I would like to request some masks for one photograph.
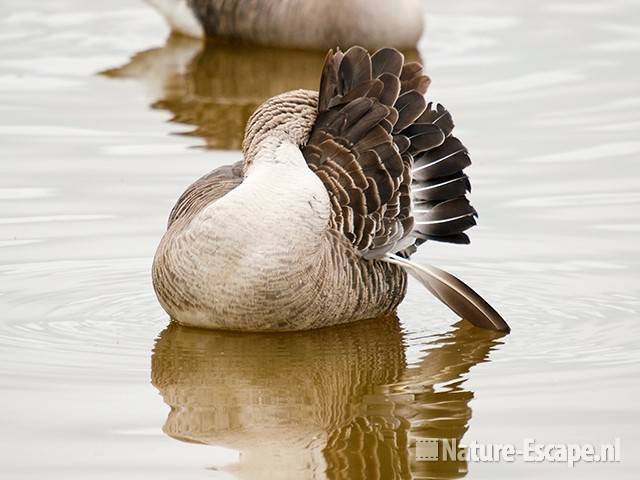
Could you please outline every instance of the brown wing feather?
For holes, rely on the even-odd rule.
[[[468,165],[468,155],[457,139],[451,136],[453,125],[450,114],[440,106],[434,108],[423,99],[430,81],[418,62],[404,63],[404,56],[393,48],[384,48],[371,55],[361,47],[352,47],[346,52],[328,53],[321,77],[317,119],[303,153],[310,167],[322,179],[329,193],[333,209],[333,227],[341,231],[365,258],[380,257],[389,252],[397,252],[430,238],[463,244],[468,238],[461,232],[474,224],[475,212],[464,197],[469,186],[468,180],[461,170]],[[413,201],[420,202],[420,209],[414,212]]]
[[[408,233],[405,229],[411,222],[407,220],[408,208],[401,212],[400,194],[406,191],[411,179],[403,158],[395,145],[391,132],[398,119],[398,112],[393,106],[400,92],[400,74],[403,63],[403,55],[392,49],[379,50],[372,58],[362,47],[353,47],[345,53],[328,54],[321,80],[318,118],[303,152],[311,169],[322,179],[330,195],[333,208],[333,226],[344,233],[358,251],[366,257],[380,256],[389,251]],[[401,192],[401,184],[406,186]]]

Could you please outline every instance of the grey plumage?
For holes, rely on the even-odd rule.
[[[285,46],[303,48],[325,49],[335,45],[350,45],[360,43],[372,48],[389,45],[399,48],[415,48],[423,30],[422,6],[420,0],[397,0],[392,3],[381,0],[352,0],[348,2],[337,0],[324,0],[320,2],[309,0],[146,0],[161,11],[174,29],[191,36],[224,37],[281,47]]]
[[[208,205],[222,197],[241,183],[243,179],[242,174],[243,162],[238,162],[234,164],[223,166],[205,175],[189,186],[179,198],[171,211],[168,221],[168,229],[177,221],[187,222],[195,215]]]
[[[465,231],[475,224],[476,212],[465,196],[471,185],[462,170],[471,163],[466,148],[452,135],[453,121],[444,107],[425,103],[424,97],[429,81],[418,62],[405,63],[402,54],[386,47],[372,55],[359,46],[327,55],[318,92],[294,91],[270,99],[251,116],[243,143],[244,163],[217,170],[190,186],[171,213],[169,229],[154,262],[154,285],[168,312],[181,312],[180,302],[171,297],[178,277],[187,275],[195,293],[182,296],[196,322],[239,329],[282,330],[313,328],[391,313],[404,295],[406,276],[398,266],[407,269],[457,313],[474,317],[468,319],[476,325],[504,330],[503,320],[471,289],[447,273],[417,266],[406,259],[425,239],[468,244]],[[212,268],[200,262],[197,271],[180,272],[180,268],[166,268],[188,252],[192,236],[197,230],[188,223],[206,206],[206,218],[217,218],[229,226],[229,232],[218,233],[215,226],[198,215],[197,228],[205,230],[213,240],[235,238],[244,245],[230,257],[241,263],[243,252],[250,246],[226,215],[215,217],[217,199],[235,189],[261,194],[279,209],[271,212],[273,222],[286,222],[289,233],[301,236],[288,245],[272,234],[263,261],[272,263],[273,274],[283,276],[283,283],[269,282],[269,267],[247,270],[260,284],[261,290],[244,299],[239,297],[197,298],[217,280],[203,281],[198,270]],[[255,163],[275,162],[272,167],[259,169],[266,178],[275,166],[286,176],[289,161],[292,169],[301,153],[302,168],[295,173],[311,188],[323,189],[307,202],[302,198],[290,197],[301,217],[290,217],[281,200],[285,198],[276,185],[243,185]],[[321,291],[299,290],[295,301],[286,300],[287,290],[299,286],[312,281]],[[196,255],[226,255],[221,247],[198,243]],[[241,276],[224,285],[225,295],[233,295],[235,283],[239,294],[247,289]],[[208,308],[231,315],[227,319],[211,318]],[[279,159],[287,145],[298,146],[288,156]],[[263,232],[284,227],[276,224],[259,226]],[[255,301],[271,304],[263,314]],[[261,222],[259,217],[248,217],[240,223]],[[261,209],[260,202],[253,201],[256,214]],[[251,311],[257,318],[246,318],[244,311]],[[280,320],[275,305],[283,304]],[[217,257],[202,259],[214,265]],[[237,208],[248,208],[245,201],[240,201]],[[320,236],[308,236],[322,227]],[[223,249],[234,248],[227,239]],[[297,195],[304,196],[310,193],[301,189]]]

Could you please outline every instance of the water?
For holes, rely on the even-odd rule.
[[[291,88],[315,88],[323,54],[202,44],[186,39],[169,39],[163,22],[145,5],[119,0],[102,5],[72,0],[44,2],[7,0],[0,7],[0,473],[3,478],[277,478],[307,478],[410,478],[515,478],[635,478],[638,468],[639,322],[640,204],[637,130],[640,126],[638,6],[628,2],[551,1],[426,3],[428,31],[418,50],[433,80],[430,97],[446,104],[457,120],[459,134],[472,151],[473,201],[481,216],[469,248],[434,244],[417,256],[455,272],[497,306],[514,330],[508,337],[469,329],[414,284],[396,318],[282,337],[199,332],[169,325],[150,286],[150,262],[171,205],[185,186],[207,170],[238,159],[242,124],[263,98]],[[621,463],[581,464],[572,470],[561,464],[446,462],[415,462],[412,440],[432,436],[521,445],[525,437],[548,443],[608,443],[621,438]]]

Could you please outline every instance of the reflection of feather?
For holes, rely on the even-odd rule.
[[[510,328],[500,314],[472,289],[456,277],[442,270],[430,265],[420,265],[392,254],[387,254],[386,261],[402,266],[413,276],[417,279],[436,297],[462,318],[467,320],[477,327],[509,332]]]
[[[292,474],[286,478],[306,478],[310,476],[293,469],[300,467],[325,472],[319,477],[329,479],[409,479],[413,478],[446,479],[460,478],[467,469],[466,461],[443,460],[427,462],[415,460],[415,441],[419,438],[442,438],[460,440],[468,429],[472,413],[469,404],[474,395],[464,380],[476,365],[489,361],[489,354],[504,334],[476,328],[461,321],[446,333],[422,338],[418,344],[424,355],[408,367],[405,355],[406,344],[410,343],[397,318],[378,318],[335,327],[295,333],[241,333],[193,329],[171,324],[158,336],[151,360],[151,380],[170,409],[163,431],[176,440],[236,448],[242,451],[241,461],[233,471],[241,478],[265,478],[254,469],[260,465],[260,472],[279,468]]]

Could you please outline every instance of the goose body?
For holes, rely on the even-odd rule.
[[[498,329],[508,328],[502,318],[464,284],[455,284],[447,273],[416,266],[406,259],[425,240],[468,243],[464,230],[475,224],[475,211],[464,196],[470,185],[462,171],[470,162],[465,148],[451,133],[453,126],[449,113],[441,106],[426,105],[424,97],[429,81],[416,62],[404,64],[402,55],[396,49],[382,49],[371,56],[362,47],[353,47],[347,52],[327,55],[319,92],[298,89],[267,100],[248,121],[243,144],[244,161],[215,170],[194,183],[183,194],[170,214],[168,227],[153,261],[153,282],[159,301],[172,319],[183,325],[249,331],[306,330],[391,314],[405,295],[407,271],[415,275],[439,298],[474,323]]]
[[[402,48],[415,48],[423,32],[423,19],[421,2],[417,0],[398,0],[391,2],[384,0],[353,0],[345,2],[340,0],[188,0],[146,0],[165,17],[172,30],[192,37],[228,37],[272,46],[315,49],[326,49],[339,45],[363,44],[371,49],[387,45]]]

